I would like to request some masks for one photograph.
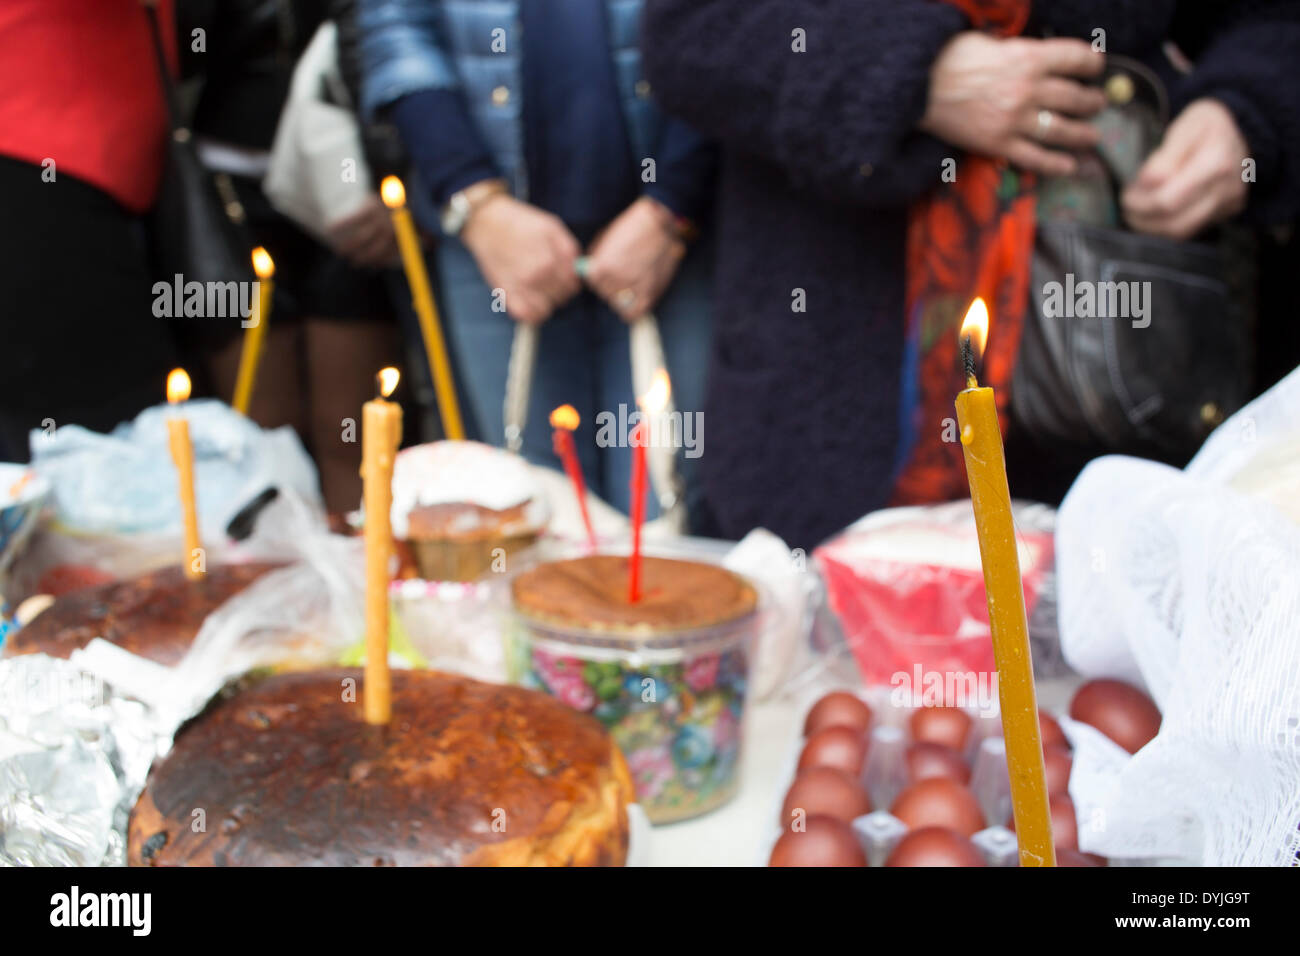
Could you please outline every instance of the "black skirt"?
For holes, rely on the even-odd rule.
[[[167,373],[177,362],[174,321],[154,316],[152,285],[142,222],[103,191],[60,172],[54,182],[42,181],[42,167],[0,156],[0,318],[0,460],[27,461],[29,429],[78,424],[103,432],[163,399]]]

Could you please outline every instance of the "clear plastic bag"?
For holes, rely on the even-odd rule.
[[[181,520],[176,469],[169,452],[166,419],[182,413],[189,422],[195,460],[195,486],[201,533],[209,563],[240,559],[242,549],[228,540],[226,529],[233,516],[270,487],[295,496],[319,511],[322,507],[315,467],[291,428],[264,430],[219,401],[200,399],[175,408],[163,404],[149,409],[105,435],[74,425],[62,426],[50,436],[34,430],[31,440],[34,471],[50,484],[51,520],[35,534],[14,569],[6,590],[11,599],[138,574],[181,560]]]
[[[230,519],[256,495],[271,485],[320,506],[316,469],[291,428],[264,430],[220,401],[202,399],[177,406],[154,406],[105,435],[74,425],[61,426],[49,437],[38,431],[32,436],[32,463],[38,474],[50,480],[56,519],[65,528],[83,534],[162,534],[179,532],[181,519],[175,466],[169,452],[167,419],[181,414],[188,420],[195,461],[195,484],[201,531],[206,538],[221,538]]]

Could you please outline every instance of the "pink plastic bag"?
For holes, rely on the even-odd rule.
[[[837,617],[865,684],[897,685],[902,674],[915,683],[919,674],[992,674],[995,668],[980,559],[971,502],[960,501],[942,505],[889,509],[868,515],[813,552],[827,587],[829,605]],[[1017,504],[1015,514],[1027,610],[1031,616],[1051,572],[1053,553],[1053,512],[1042,505]]]

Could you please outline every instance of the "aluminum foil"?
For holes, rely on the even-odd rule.
[[[15,866],[125,866],[125,835],[128,816],[154,759],[170,745],[172,727],[160,722],[149,706],[119,693],[98,677],[69,662],[39,654],[0,660],[0,864]]]

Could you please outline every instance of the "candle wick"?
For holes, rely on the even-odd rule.
[[[975,359],[971,337],[967,335],[962,337],[961,344],[961,356],[968,389],[978,387],[978,382],[975,367]]]

